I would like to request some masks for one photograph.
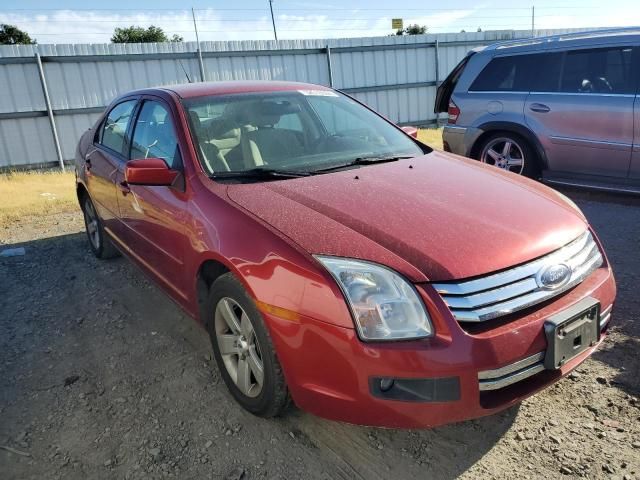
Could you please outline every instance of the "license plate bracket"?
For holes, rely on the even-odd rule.
[[[544,329],[547,340],[547,349],[544,361],[545,369],[556,370],[560,368],[567,362],[587,349],[593,346],[598,342],[600,334],[599,329],[600,303],[595,299],[588,297],[564,311],[549,318],[544,325]]]

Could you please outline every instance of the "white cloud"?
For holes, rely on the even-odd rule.
[[[0,23],[14,24],[26,31],[40,43],[108,43],[114,28],[134,25],[145,26],[154,25],[160,27],[169,35],[178,34],[188,41],[195,40],[191,12],[186,10],[164,11],[155,13],[139,12],[112,13],[107,11],[84,11],[61,10],[38,14],[14,13],[0,13]],[[276,25],[280,39],[354,37],[385,35],[392,33],[390,16],[372,17],[368,11],[355,10],[340,10],[339,14],[300,14],[276,13]],[[196,11],[200,40],[264,40],[273,38],[271,18],[267,13],[244,19],[240,17],[247,12],[237,12],[232,16],[222,17],[212,9]],[[443,28],[471,14],[474,10],[442,12],[427,16],[405,17],[405,25],[412,23]]]
[[[178,34],[188,41],[196,40],[190,10],[160,11],[124,11],[120,13],[95,10],[58,10],[45,13],[0,13],[0,23],[16,24],[41,43],[105,43],[109,41],[115,27],[126,27],[132,25],[146,26],[153,25],[160,27],[169,35]],[[279,39],[297,39],[378,36],[391,34],[391,14],[382,16],[363,9],[348,9],[305,2],[291,5],[303,5],[307,11],[310,5],[315,5],[323,14],[300,14],[293,10],[285,10],[275,13]],[[458,32],[463,28],[471,32],[480,26],[484,30],[514,28],[529,28],[527,17],[510,17],[499,10],[481,4],[472,9],[444,10],[427,15],[403,15],[404,25],[413,24],[426,25],[431,33]],[[273,40],[272,22],[267,8],[264,13],[253,11],[220,12],[213,9],[196,10],[201,40]],[[536,19],[536,28],[542,29],[599,26],[622,26],[637,23],[637,19],[622,12],[602,15],[575,14],[570,10],[559,15],[542,15]]]

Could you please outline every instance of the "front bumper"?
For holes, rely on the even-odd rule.
[[[599,300],[604,313],[615,299],[615,283],[608,265],[598,269],[581,284],[553,301],[528,311],[521,312],[514,318],[496,319],[473,331],[466,331],[454,320],[443,301],[426,285],[418,288],[429,310],[437,335],[432,338],[412,342],[366,343],[360,341],[355,330],[332,325],[309,318],[284,319],[272,314],[264,314],[294,402],[301,408],[321,417],[362,425],[400,428],[425,428],[479,417],[495,413],[517,403],[566,375],[591,354],[603,339],[609,323],[608,319],[598,344],[569,361],[559,370],[540,370],[525,378],[490,389],[481,388],[483,373],[505,368],[517,362],[545,351],[546,343],[543,326],[545,319],[565,309],[588,296]],[[372,381],[381,378],[410,379],[442,379],[448,386],[446,392],[436,392],[438,383],[422,397],[407,401],[380,397],[372,387]],[[452,377],[457,379],[457,393],[450,390]]]

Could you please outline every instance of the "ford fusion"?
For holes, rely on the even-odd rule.
[[[359,424],[404,428],[428,427],[495,413],[552,384],[585,360],[606,336],[615,295],[615,281],[600,242],[579,209],[565,196],[528,179],[450,154],[434,151],[414,138],[416,129],[398,127],[349,96],[323,86],[286,82],[232,82],[193,84],[136,91],[118,97],[79,142],[76,160],[77,191],[92,252],[102,260],[122,253],[141,268],[172,299],[207,329],[220,373],[234,399],[248,411],[266,418],[284,413],[290,402],[319,416]]]

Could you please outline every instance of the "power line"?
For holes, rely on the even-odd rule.
[[[473,11],[473,8],[383,8],[355,7],[357,8],[278,8],[278,11],[333,11],[337,12],[342,11],[388,11],[393,12],[416,11]],[[187,14],[191,11],[187,9],[157,8],[150,9],[140,8],[75,8],[71,9],[57,8],[3,8],[2,12],[15,11],[94,11],[98,12],[107,11],[148,12],[162,11],[169,12],[184,12]],[[576,9],[583,10],[605,10],[610,11],[610,7],[604,6],[587,6],[577,5],[573,6],[563,5],[557,5],[555,6],[537,6],[538,10]],[[208,11],[265,11],[265,8],[208,8],[204,9],[193,9],[197,12]],[[531,11],[531,7],[506,7],[494,6],[493,9],[502,11],[507,10]]]

